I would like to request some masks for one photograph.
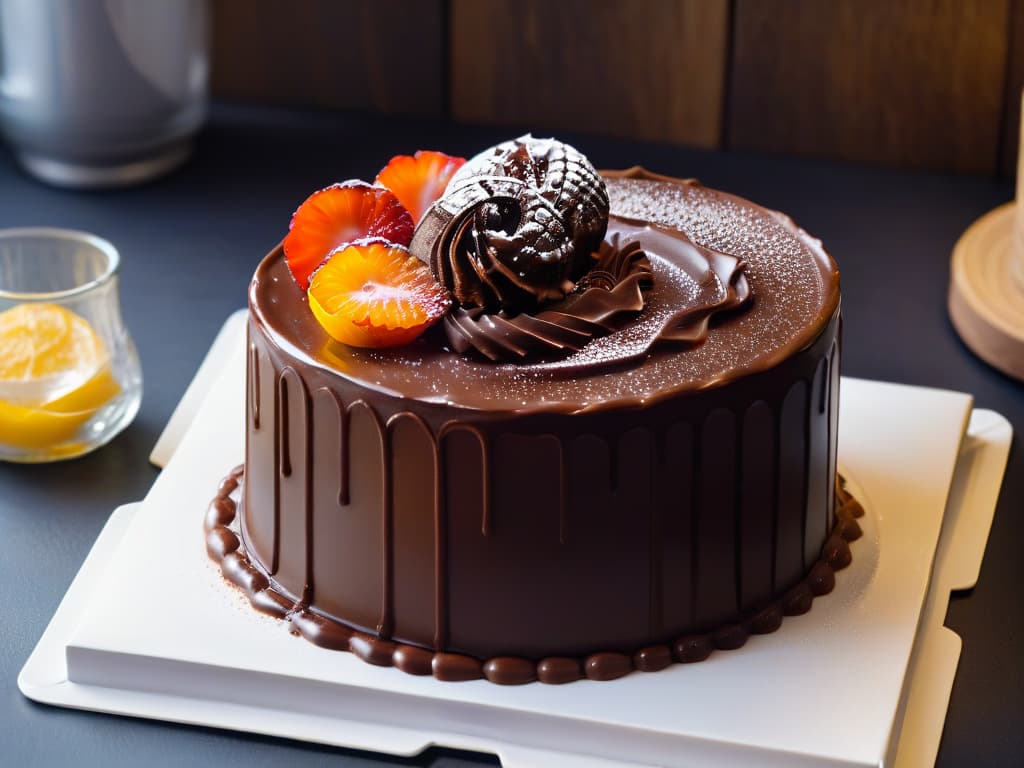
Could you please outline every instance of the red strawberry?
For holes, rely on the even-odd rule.
[[[377,237],[401,245],[408,245],[413,234],[414,222],[409,212],[389,190],[360,181],[346,181],[315,192],[298,208],[292,218],[288,234],[283,241],[285,257],[296,283],[303,291],[308,288],[310,275],[330,253],[342,245],[368,237]]]
[[[396,156],[378,173],[375,182],[389,188],[410,212],[414,221],[418,223],[431,204],[443,194],[452,176],[465,162],[464,158],[449,156],[440,152],[419,150],[412,156],[404,155]]]

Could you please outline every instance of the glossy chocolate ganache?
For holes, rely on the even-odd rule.
[[[290,619],[294,629],[320,646],[351,651],[370,662],[450,680],[480,678],[506,683],[607,679],[740,646],[749,634],[775,630],[783,614],[806,611],[812,596],[831,590],[831,572],[848,562],[856,505],[836,483],[839,346],[839,272],[819,244],[785,217],[731,195],[636,169],[600,174],[609,209],[599,243],[583,257],[526,232],[538,253],[556,252],[557,295],[502,301],[477,285],[440,323],[410,345],[388,350],[360,350],[332,341],[313,317],[278,248],[259,265],[250,290],[246,467],[226,480],[207,517],[207,549],[259,609]],[[513,184],[467,172],[506,212],[471,210],[491,199],[461,187],[476,202],[439,213],[427,253],[443,283],[444,259],[478,269],[486,257],[499,266],[521,222],[507,210],[513,200],[521,212],[544,207]],[[575,225],[563,217],[559,225],[570,238]]]

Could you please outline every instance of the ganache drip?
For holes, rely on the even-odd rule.
[[[600,248],[608,221],[609,201],[606,184],[584,155],[568,145],[553,139],[536,139],[529,135],[495,146],[468,161],[452,178],[444,195],[427,210],[415,233],[409,250],[430,265],[435,278],[450,290],[462,307],[514,314],[535,309],[543,303],[561,300],[574,290],[576,281],[593,266],[593,255]]]
[[[644,308],[643,291],[651,287],[653,280],[651,263],[636,240],[619,247],[619,236],[602,243],[592,269],[579,281],[570,295],[538,312],[510,315],[502,311],[490,313],[479,307],[457,307],[444,318],[444,328],[452,348],[461,353],[474,350],[492,361],[516,361],[561,355],[581,350],[593,339],[618,330]]]

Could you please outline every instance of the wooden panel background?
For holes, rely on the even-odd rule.
[[[557,129],[598,130],[604,134],[715,147],[720,143],[725,90],[729,16],[729,0],[634,0],[628,3],[603,0],[453,0],[451,22],[452,115],[458,120],[498,122]]]
[[[994,171],[1001,139],[1009,25],[1009,0],[970,2],[959,0],[859,0],[855,3],[778,0],[737,0],[728,141],[734,146],[824,155],[850,160],[971,171]]]
[[[213,92],[220,97],[258,102],[450,117],[462,121],[619,136],[708,147],[733,147],[814,155],[865,163],[986,173],[1015,172],[1021,91],[1024,86],[1024,0],[297,0],[212,0],[214,23]]]
[[[225,98],[278,104],[441,116],[444,107],[442,66],[445,35],[441,0],[212,0],[212,69],[211,86],[214,94]]]

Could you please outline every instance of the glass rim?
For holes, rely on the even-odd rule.
[[[117,248],[107,240],[91,233],[80,230],[52,227],[19,227],[0,229],[0,245],[4,240],[23,237],[47,238],[86,244],[99,251],[107,257],[105,268],[99,276],[70,288],[56,291],[42,292],[8,291],[0,288],[0,299],[22,301],[55,301],[75,297],[95,289],[112,280],[119,273],[120,257]]]

